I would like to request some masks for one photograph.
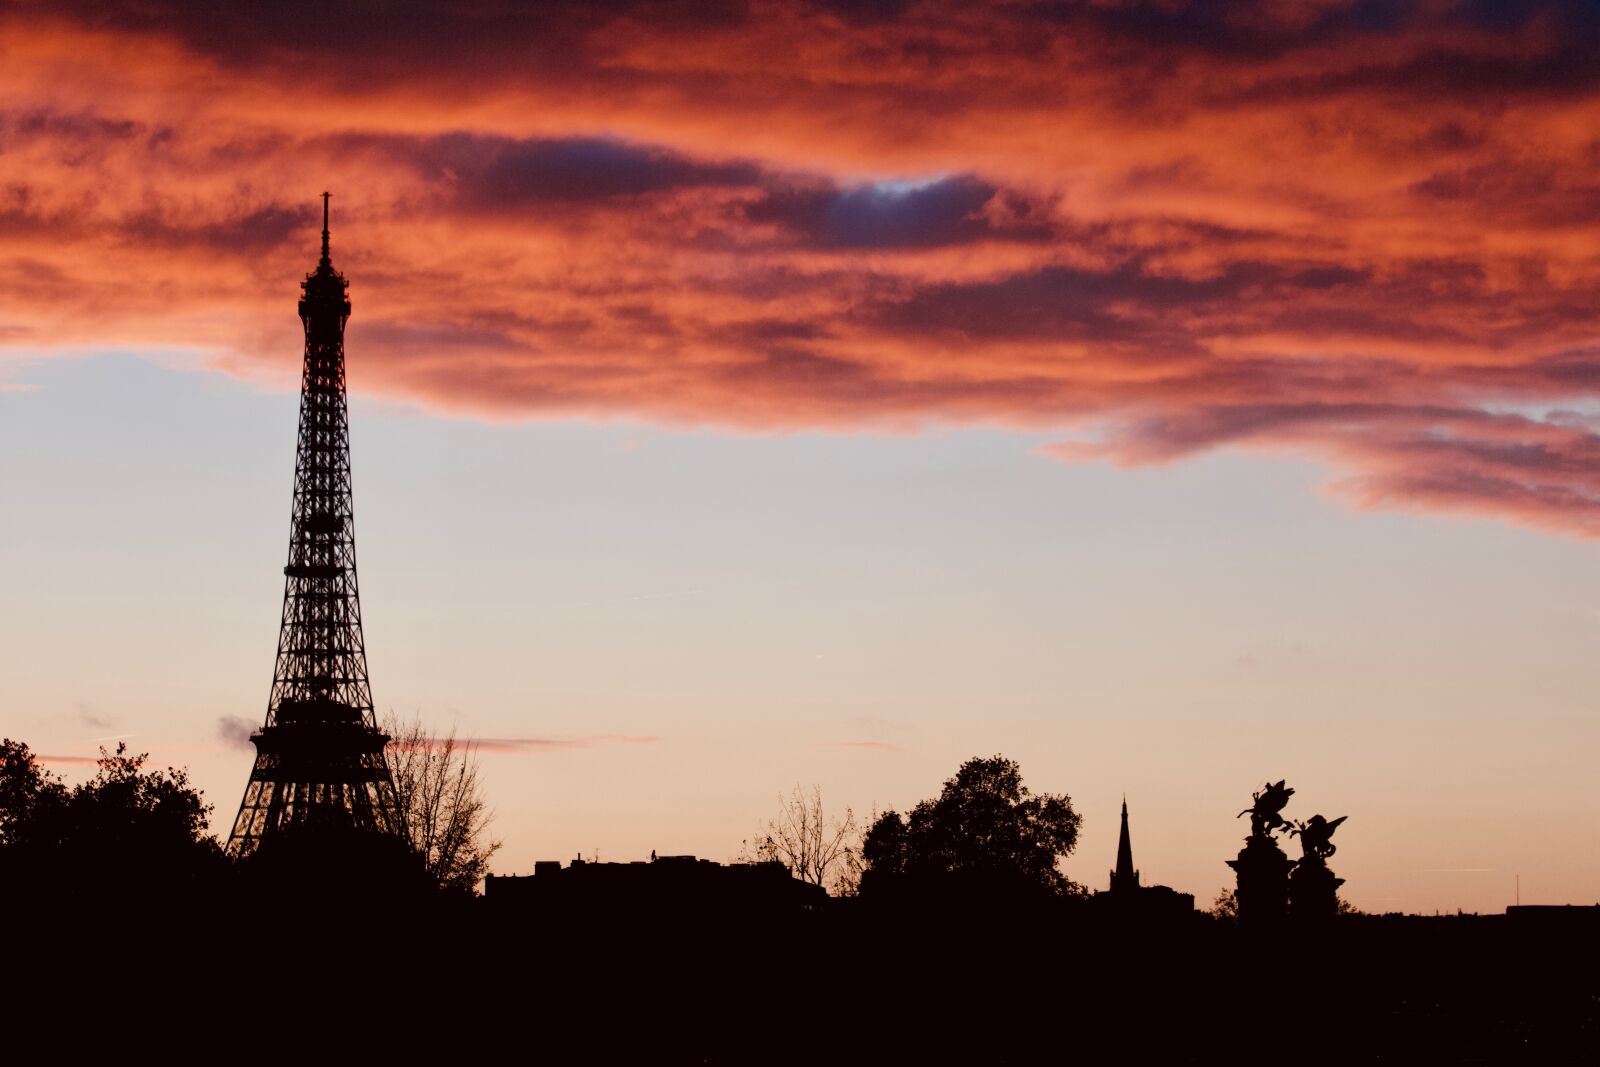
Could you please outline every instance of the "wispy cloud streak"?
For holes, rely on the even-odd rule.
[[[615,745],[646,745],[658,743],[660,738],[652,736],[610,735],[591,735],[571,738],[453,738],[453,744],[459,748],[468,748],[483,753],[506,754],[533,754],[544,752],[597,748]],[[438,738],[425,741],[428,746],[443,744],[446,739]]]
[[[236,715],[226,715],[218,718],[216,725],[216,737],[227,747],[239,749],[252,749],[251,738],[259,724],[255,721]]]

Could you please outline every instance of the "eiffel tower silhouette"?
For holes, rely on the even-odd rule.
[[[275,670],[264,726],[250,737],[258,752],[226,849],[235,856],[252,851],[262,839],[293,824],[386,831],[400,828],[395,789],[384,751],[388,738],[377,726],[368,679],[356,572],[343,334],[351,308],[346,278],[332,267],[329,248],[328,193],[324,193],[321,257],[315,271],[306,277],[299,305],[305,340],[291,535]]]

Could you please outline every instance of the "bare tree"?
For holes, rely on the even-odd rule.
[[[808,792],[797,784],[788,797],[779,796],[780,810],[778,817],[768,822],[754,838],[745,842],[740,856],[746,860],[783,862],[797,878],[822,887],[835,896],[854,895],[859,882],[861,830],[851,808],[846,807],[843,816],[829,821],[825,815],[819,787],[813,786]]]
[[[501,845],[486,834],[493,815],[483,800],[475,745],[458,742],[453,731],[442,737],[430,733],[419,717],[402,721],[392,711],[385,717],[384,728],[390,738],[386,754],[396,788],[397,802],[411,846],[423,860],[430,876],[442,887],[471,893],[487,872],[489,859]]]

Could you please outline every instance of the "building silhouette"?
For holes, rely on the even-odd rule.
[[[725,864],[688,855],[651,857],[649,861],[599,862],[577,858],[564,865],[559,861],[537,861],[532,876],[487,876],[484,897],[499,910],[524,910],[534,917],[587,916],[724,919],[731,917],[775,917],[823,907],[828,897],[822,888],[793,877],[788,868],[777,861]]]
[[[1519,905],[1508,905],[1505,909],[1505,916],[1518,930],[1551,932],[1569,935],[1587,935],[1592,937],[1600,933],[1600,905]]]
[[[1159,920],[1183,917],[1194,913],[1194,898],[1192,894],[1182,893],[1166,886],[1141,886],[1140,876],[1133,863],[1128,809],[1125,797],[1122,802],[1120,831],[1115,869],[1110,870],[1108,890],[1094,894],[1094,905],[1109,914],[1139,920]]]
[[[261,840],[289,826],[390,830],[397,825],[396,791],[383,753],[388,738],[377,728],[367,671],[356,570],[343,334],[351,308],[347,281],[331,264],[328,218],[328,194],[324,193],[321,256],[315,270],[305,278],[298,307],[305,338],[290,540],[276,664],[264,726],[250,737],[258,752],[226,848],[235,855],[251,852]]]

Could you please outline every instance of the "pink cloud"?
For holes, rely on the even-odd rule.
[[[351,276],[350,379],[357,391],[484,418],[620,416],[736,428],[905,429],[957,423],[1061,432],[1056,459],[1170,463],[1218,447],[1287,449],[1332,463],[1337,493],[1363,507],[1403,507],[1493,517],[1575,537],[1600,534],[1592,427],[1549,413],[1590,408],[1600,385],[1600,183],[1593,178],[1600,97],[1593,28],[1562,4],[1533,2],[1490,24],[1462,5],[1402,5],[1381,25],[1345,4],[1066,5],[1041,18],[1029,7],[926,2],[864,20],[828,4],[757,5],[689,18],[674,5],[620,13],[585,3],[462,13],[440,4],[383,25],[331,10],[314,33],[264,8],[215,9],[162,0],[110,17],[96,4],[69,1],[0,13],[0,285],[13,297],[0,316],[0,348],[200,346],[214,366],[248,378],[291,382],[300,347],[294,290],[315,249],[317,191],[335,189],[334,259]]]
[[[1207,406],[1135,419],[1113,426],[1099,442],[1072,441],[1044,447],[1045,454],[1070,462],[1101,459],[1131,465],[1165,462],[1236,442],[1306,452],[1329,459],[1340,472],[1328,488],[1365,508],[1405,507],[1511,518],[1549,531],[1584,537],[1600,536],[1600,440],[1582,423],[1556,416],[1541,418],[1461,408],[1349,403],[1333,404]]]

